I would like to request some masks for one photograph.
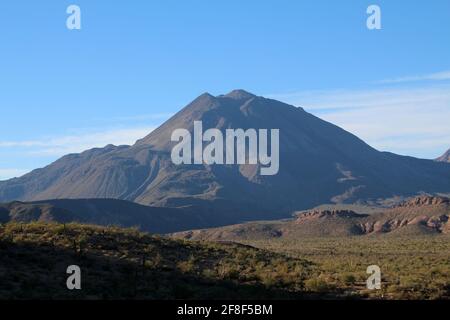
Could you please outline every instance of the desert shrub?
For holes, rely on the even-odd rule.
[[[405,289],[408,290],[413,291],[420,290],[424,283],[423,279],[418,278],[414,276],[402,276],[400,279],[400,286]]]
[[[320,278],[310,278],[312,279],[307,279],[304,283],[305,289],[308,291],[320,293],[324,293],[330,291],[331,287],[331,285],[324,280]]]
[[[218,274],[220,278],[230,280],[235,280],[239,279],[240,275],[240,273],[238,269],[231,265],[227,265],[221,264],[218,269]]]
[[[177,268],[183,273],[193,273],[196,269],[196,262],[195,257],[191,255],[189,259],[185,261],[181,261],[177,263]]]
[[[210,279],[215,278],[217,274],[216,273],[213,269],[207,269],[209,268],[205,269],[202,272],[203,277],[204,277],[208,279]]]
[[[353,274],[349,273],[344,273],[341,278],[341,281],[346,285],[350,285],[350,286],[355,284],[356,282],[356,278]]]

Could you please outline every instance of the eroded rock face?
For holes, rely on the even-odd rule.
[[[386,233],[405,226],[408,224],[408,220],[404,220],[394,219],[396,220],[386,221],[380,221],[368,222],[362,223],[358,225],[361,229],[364,234],[375,233]]]
[[[393,232],[392,236],[417,235],[429,235],[445,233],[450,233],[450,204],[447,198],[441,197],[429,197],[421,196],[409,200],[399,206],[394,206],[381,212],[369,214],[360,214],[350,210],[314,209],[298,213],[294,220],[280,220],[272,222],[263,221],[247,223],[218,228],[198,230],[173,234],[177,238],[214,241],[221,240],[230,240],[235,241],[252,239],[257,240],[266,240],[275,238],[294,239],[301,239],[309,237],[336,237],[363,236],[378,234],[388,234]]]
[[[433,217],[429,219],[428,220],[426,223],[428,227],[435,229],[439,229],[442,232],[445,226],[448,222],[449,218],[450,217],[446,215],[442,215],[438,217]]]
[[[368,216],[366,215],[358,214],[353,211],[349,210],[312,210],[314,211],[309,211],[299,214],[295,223],[301,223],[305,221],[324,218],[341,218],[345,219],[352,218],[362,218]]]
[[[383,212],[371,215],[362,215],[350,210],[312,210],[299,214],[293,224],[306,224],[312,222],[328,221],[334,223],[333,221],[343,221],[350,222],[349,226],[352,226],[356,234],[388,233],[408,226],[419,226],[424,228],[429,231],[441,233],[446,233],[450,231],[449,221],[450,207],[450,200],[444,197],[426,196],[420,196],[406,201]]]
[[[449,205],[450,203],[450,199],[444,197],[424,196],[420,196],[413,199],[404,202],[396,206],[397,207],[414,207],[438,205]]]
[[[423,216],[417,217],[410,220],[406,219],[397,219],[385,221],[379,221],[362,223],[358,225],[361,229],[363,233],[367,234],[372,233],[384,233],[391,232],[403,227],[411,225],[420,225],[425,226],[435,231],[445,233],[449,231],[448,223],[449,217],[446,215],[439,216],[435,216],[431,217]]]
[[[359,225],[364,233],[381,233],[390,232],[408,226],[420,226],[439,233],[446,233],[449,229],[448,224],[450,209],[450,199],[444,197],[428,196],[419,196],[395,206],[381,214],[376,214],[370,217],[364,222]]]

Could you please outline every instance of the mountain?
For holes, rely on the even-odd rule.
[[[302,109],[274,100],[256,96],[242,90],[237,90],[225,95],[215,96],[205,93],[193,101],[161,126],[131,146],[108,146],[65,156],[44,168],[36,170],[22,177],[0,182],[0,202],[57,199],[111,198],[131,201],[148,206],[190,209],[211,217],[217,224],[287,217],[294,211],[311,208],[319,204],[333,202],[337,203],[362,201],[389,197],[397,195],[414,195],[420,192],[435,193],[450,193],[450,164],[401,156],[386,152],[379,152],[352,134],[332,124],[315,117]],[[176,165],[172,163],[170,154],[175,142],[171,142],[171,135],[174,130],[182,128],[193,131],[194,121],[203,121],[203,129],[216,128],[223,130],[230,128],[280,129],[280,163],[278,175],[264,176],[259,174],[260,165]]]
[[[229,221],[219,221],[215,218],[185,209],[150,207],[127,201],[111,199],[62,199],[60,200],[50,200],[31,202],[15,202],[0,204],[0,223],[17,222],[52,222],[65,223],[74,222],[107,226],[112,225],[123,227],[139,227],[140,230],[155,233],[165,233],[178,231],[201,226],[205,227],[218,224],[225,224]]]
[[[277,238],[292,239],[301,239],[309,237],[338,237],[361,236],[380,234],[386,234],[394,236],[450,234],[450,199],[443,197],[421,196],[406,201],[381,212],[370,214],[361,214],[348,210],[312,210],[299,213],[295,219],[287,220],[263,222],[253,222],[217,228],[179,232],[172,235],[173,238],[214,241],[233,241],[266,240]]]
[[[446,151],[443,155],[436,159],[436,161],[441,162],[450,162],[450,149]]]

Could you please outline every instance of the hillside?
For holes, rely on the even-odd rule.
[[[190,239],[194,243],[201,243],[231,241],[287,255],[291,257],[306,259],[320,268],[320,273],[316,279],[316,286],[330,285],[352,291],[357,295],[366,295],[371,298],[382,299],[450,299],[450,232],[448,220],[450,213],[449,198],[423,196],[411,199],[378,213],[360,214],[341,208],[317,209],[299,213],[295,219],[274,221],[255,222],[218,228],[175,233],[172,238]],[[365,290],[366,268],[375,264],[382,269],[382,290],[369,291]]]
[[[449,238],[380,238],[311,238],[237,243],[225,242],[200,242],[176,240],[153,236],[136,230],[74,224],[10,223],[0,225],[0,300],[9,299],[140,299],[318,299],[342,298],[399,299],[450,299]],[[383,290],[368,291],[365,286],[367,266],[376,263],[383,269]],[[66,287],[68,265],[78,265],[81,269],[81,290],[70,291]]]
[[[305,237],[336,237],[365,236],[379,234],[388,234],[393,236],[410,235],[445,234],[450,233],[450,199],[443,197],[421,196],[403,202],[381,212],[369,214],[361,214],[348,210],[332,210],[328,209],[320,210],[312,210],[299,213],[294,219],[281,221],[255,222],[210,229],[197,230],[175,233],[172,237],[185,239],[214,241],[221,240],[235,241],[254,240],[267,240],[279,238],[288,239],[301,239]]]
[[[209,215],[202,214],[188,208],[182,208],[178,209],[174,208],[150,207],[127,201],[111,199],[62,199],[58,200],[50,200],[31,202],[15,202],[0,204],[0,223],[13,222],[30,222],[34,221],[47,222],[58,222],[62,223],[77,222],[87,224],[94,224],[106,226],[113,225],[124,227],[138,227],[140,230],[155,233],[165,233],[191,229],[201,227],[205,227],[217,224],[226,224],[227,220],[214,219]]]
[[[306,260],[289,258],[283,255],[238,244],[200,244],[155,237],[130,229],[122,229],[111,227],[33,223],[29,224],[10,223],[0,226],[0,300],[9,299],[232,299],[250,299],[307,298],[318,294],[313,287],[305,287],[305,280],[316,273],[315,267]],[[74,264],[81,268],[82,280],[81,284],[82,290],[71,291],[66,289],[67,267]],[[336,296],[333,290],[327,293]]]
[[[311,208],[324,203],[346,203],[397,196],[411,196],[423,191],[432,194],[450,192],[450,163],[423,160],[377,151],[352,134],[299,108],[274,100],[256,96],[242,90],[236,90],[226,95],[214,96],[204,93],[158,128],[132,146],[107,146],[65,156],[44,168],[36,170],[22,177],[0,182],[0,201],[35,201],[51,199],[111,198],[132,201],[140,204],[159,207],[180,208],[190,207],[196,212],[212,217],[212,226],[256,220],[276,219],[289,217],[292,212]],[[192,132],[195,120],[203,121],[203,129],[216,128],[222,131],[228,128],[280,129],[280,169],[278,174],[273,176],[262,176],[258,174],[260,165],[173,165],[169,154],[175,143],[170,141],[171,134],[175,129],[184,128]]]

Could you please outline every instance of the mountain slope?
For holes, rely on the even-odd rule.
[[[137,227],[141,230],[154,233],[165,233],[215,225],[225,224],[229,221],[221,221],[207,215],[185,209],[150,207],[127,201],[111,199],[64,199],[60,200],[50,200],[31,202],[15,202],[0,204],[0,223],[17,222],[30,222],[34,221],[67,223],[72,222],[101,225],[105,226],[114,225],[125,227]]]
[[[443,154],[443,155],[436,159],[436,161],[443,162],[450,162],[450,149]]]
[[[63,157],[45,168],[36,170],[22,177],[0,183],[0,201],[32,201],[49,199],[112,198],[127,200],[146,205],[165,207],[188,207],[220,219],[224,217],[234,223],[247,220],[287,217],[292,211],[310,208],[322,203],[337,202],[350,202],[401,195],[413,195],[419,192],[437,193],[450,191],[450,164],[418,159],[377,151],[353,135],[296,107],[277,101],[255,96],[240,89],[225,95],[215,97],[204,93],[157,129],[131,146],[109,146]],[[259,165],[175,165],[171,162],[170,151],[175,144],[169,140],[174,129],[185,128],[192,132],[194,120],[203,120],[203,129],[216,128],[223,130],[227,128],[280,129],[280,169],[277,176],[259,176]]]

